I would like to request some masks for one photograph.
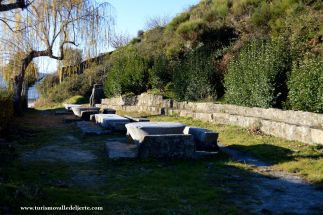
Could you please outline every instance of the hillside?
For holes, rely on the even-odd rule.
[[[224,102],[247,106],[272,107],[322,112],[323,102],[323,79],[322,74],[323,62],[322,58],[323,46],[323,17],[322,13],[323,3],[318,0],[273,0],[269,1],[253,0],[203,0],[198,4],[181,13],[165,26],[157,26],[145,32],[139,32],[138,36],[125,46],[115,50],[112,54],[107,56],[103,63],[86,70],[81,76],[66,78],[66,84],[57,85],[52,89],[48,89],[48,97],[57,102],[78,94],[89,96],[91,84],[96,81],[101,81],[105,83],[105,92],[107,97],[129,94],[138,94],[149,91],[180,100],[207,100]],[[56,95],[64,90],[67,95]],[[81,88],[85,82],[88,89]],[[304,89],[300,89],[303,81]]]

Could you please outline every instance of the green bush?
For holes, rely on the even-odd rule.
[[[120,51],[114,59],[112,63],[112,67],[108,74],[107,78],[104,84],[105,93],[107,97],[111,97],[129,93],[139,94],[146,91],[148,88],[148,79],[149,75],[148,71],[149,67],[147,61],[138,54],[136,50],[132,49],[128,50],[127,49]]]
[[[161,55],[154,58],[153,66],[149,71],[149,78],[151,86],[153,89],[157,89],[161,91],[164,91],[165,86],[170,82],[172,81],[172,68],[170,62],[165,55]]]
[[[6,129],[10,122],[13,117],[14,113],[13,102],[12,98],[12,94],[10,92],[3,90],[0,89],[0,131]]]
[[[50,102],[60,103],[67,99],[68,99],[74,96],[80,95],[85,97],[89,97],[92,91],[93,85],[97,83],[103,83],[104,76],[105,72],[105,65],[95,65],[83,71],[85,72],[78,75],[76,74],[66,78],[60,84],[57,75],[51,75],[47,76],[43,82],[39,84],[38,89],[40,93],[42,98]]]
[[[287,96],[286,76],[291,67],[289,52],[286,45],[280,40],[276,40],[270,42],[254,41],[242,49],[238,57],[230,62],[228,67],[228,71],[225,77],[226,99],[228,103],[246,106],[267,108],[272,107],[281,107]]]
[[[298,65],[295,63],[288,81],[289,93],[288,97],[290,105],[293,109],[298,110],[317,112],[322,113],[323,111],[323,61],[322,57],[318,57],[313,59],[307,59],[302,62]]]
[[[193,20],[187,21],[179,25],[179,26],[175,32],[182,36],[185,40],[190,40],[194,41],[198,39],[203,33],[207,31],[207,23],[205,20],[201,19],[197,19]]]
[[[174,83],[174,92],[177,98],[181,100],[190,100],[195,101],[212,97],[212,98],[216,96],[215,87],[211,82],[211,78],[214,74],[214,70],[210,56],[204,53],[198,52],[200,51],[196,51],[191,53],[183,60],[179,62],[175,65],[173,81]]]
[[[188,12],[184,12],[174,18],[167,26],[167,28],[171,30],[172,31],[176,30],[176,29],[181,23],[185,22],[190,19],[190,13]]]

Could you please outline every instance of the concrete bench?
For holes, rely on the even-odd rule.
[[[127,131],[127,135],[131,136],[131,137],[134,141],[141,142],[144,138],[145,136],[150,135],[156,135],[177,134],[183,134],[183,131],[185,127],[185,125],[180,123],[170,122],[139,122],[135,123],[130,123],[126,125]]]
[[[125,125],[131,122],[130,121],[129,119],[128,119],[115,114],[95,114],[95,121],[103,127],[114,131],[125,131],[126,129]]]
[[[217,144],[218,137],[218,133],[213,132],[213,131],[202,128],[192,127],[186,127],[184,130],[184,134],[190,134],[193,136],[196,147],[196,151],[205,151],[214,152],[219,150],[219,148]]]
[[[123,117],[127,118],[132,122],[149,122],[150,120],[146,118],[131,117],[131,116],[126,115]]]
[[[90,116],[96,114],[100,113],[99,112],[98,110],[84,110],[86,111],[81,111],[81,119],[87,121],[91,120],[90,119]]]
[[[75,104],[64,104],[64,108],[67,110],[72,110],[73,107],[80,107],[83,105]]]
[[[95,111],[99,112],[100,109],[96,107],[85,107],[82,106],[78,107],[72,107],[71,110],[73,111],[74,115],[79,116],[77,117],[82,117],[82,113],[80,112],[85,111]]]
[[[194,141],[192,135],[178,134],[166,134],[162,135],[146,135],[140,143],[138,149],[138,154],[139,158],[144,158],[142,159],[151,158],[166,158],[175,159],[181,158],[188,159],[194,157],[195,148]]]

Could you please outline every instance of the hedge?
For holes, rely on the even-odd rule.
[[[228,71],[225,76],[226,100],[228,103],[245,106],[267,108],[274,107],[281,108],[286,99],[287,95],[287,73],[290,69],[291,65],[291,61],[287,47],[281,40],[277,40],[268,42],[258,41],[254,41],[242,49],[238,57],[230,62],[228,67]]]

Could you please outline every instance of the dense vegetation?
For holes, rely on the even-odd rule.
[[[146,91],[158,93],[181,100],[208,100],[215,101],[219,99],[224,102],[247,106],[287,108],[289,109],[322,112],[322,84],[323,20],[320,12],[323,6],[322,2],[318,0],[273,0],[269,1],[255,0],[203,0],[197,5],[190,8],[177,16],[164,27],[158,27],[142,32],[128,44],[119,48],[106,57],[99,70],[95,67],[89,69],[92,76],[87,75],[86,72],[78,77],[69,78],[52,88],[48,97],[54,101],[61,101],[73,95],[79,95],[88,96],[92,83],[96,81],[104,81],[106,96],[110,97],[125,94],[139,94]]]

